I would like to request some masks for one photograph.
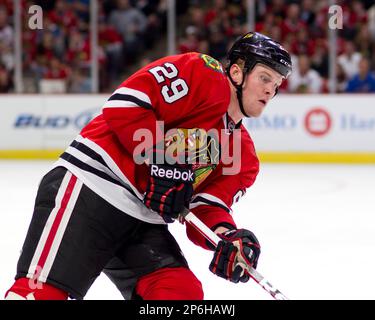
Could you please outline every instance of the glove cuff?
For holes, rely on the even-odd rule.
[[[211,227],[212,232],[213,231],[214,231],[219,227],[224,227],[230,229],[227,231],[232,230],[236,230],[236,227],[233,225],[227,222],[221,222]],[[215,246],[209,241],[206,238],[206,243],[207,247],[211,250],[215,250]],[[217,235],[220,237],[220,234]]]

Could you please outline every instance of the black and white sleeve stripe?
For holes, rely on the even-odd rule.
[[[199,193],[194,196],[190,204],[190,208],[192,209],[197,207],[201,205],[208,205],[220,207],[229,213],[232,214],[232,210],[219,198],[210,194],[206,193]]]
[[[97,145],[91,141],[80,136],[77,137],[60,157],[61,158],[84,171],[89,172],[116,185],[124,187],[126,189],[139,199],[143,197],[124,175],[108,154]]]
[[[147,109],[152,109],[152,105],[149,96],[142,92],[137,90],[125,87],[122,87],[114,91],[114,92],[107,101],[102,108],[132,108],[141,107]]]

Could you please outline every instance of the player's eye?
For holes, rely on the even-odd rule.
[[[267,76],[262,74],[261,76],[260,74],[260,79],[262,83],[266,84],[270,82],[272,80]]]

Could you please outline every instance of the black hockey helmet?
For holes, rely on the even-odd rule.
[[[238,59],[242,59],[245,63],[243,70],[244,74],[246,74],[252,70],[257,63],[263,64],[271,68],[282,75],[285,79],[289,76],[292,70],[292,64],[290,55],[279,43],[266,36],[256,32],[249,32],[235,41],[233,45],[229,51],[227,56],[229,63],[226,69],[227,75],[237,91],[237,97],[241,111],[245,117],[249,117],[245,112],[242,101],[242,87],[245,80],[244,76],[241,84],[236,84],[231,77],[229,70],[232,65],[237,62]]]
[[[245,65],[246,71],[251,71],[256,63],[261,63],[273,69],[286,78],[289,76],[292,70],[292,65],[289,53],[277,42],[266,36],[256,32],[249,32],[237,40],[229,51],[228,53],[229,67],[240,58],[245,61]]]

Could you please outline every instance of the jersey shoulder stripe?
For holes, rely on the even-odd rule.
[[[103,108],[110,107],[142,107],[148,109],[152,109],[151,101],[148,95],[141,91],[125,87],[122,87],[116,90],[112,94],[104,105]]]
[[[136,106],[143,107],[147,109],[152,109],[152,108],[151,104],[145,102],[133,96],[124,94],[118,94],[118,93],[113,95],[107,100],[110,101],[121,101],[122,104],[124,104],[124,107],[128,107],[127,102],[131,102],[131,106]]]

